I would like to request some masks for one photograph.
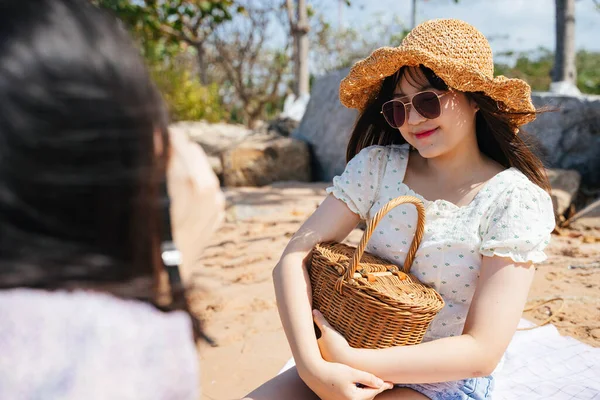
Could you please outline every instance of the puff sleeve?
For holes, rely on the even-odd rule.
[[[543,261],[547,258],[544,252],[545,247],[549,244],[551,233],[555,226],[555,220],[552,201],[548,193],[529,181],[517,184],[501,192],[496,200],[483,216],[480,226],[480,235],[481,239],[480,254],[487,256],[494,256],[509,257],[516,262],[529,262],[538,263]]]
[[[361,150],[357,155],[348,162],[344,171],[342,174],[333,178],[333,185],[326,189],[327,193],[346,203],[350,210],[358,215],[363,219],[368,219],[368,215],[376,196],[385,164],[388,159],[387,148],[383,146],[371,146]]]

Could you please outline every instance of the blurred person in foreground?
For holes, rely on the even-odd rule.
[[[199,369],[195,341],[203,336],[199,323],[190,314],[185,286],[176,280],[166,284],[161,246],[164,239],[173,236],[183,252],[184,263],[196,255],[222,218],[223,200],[218,183],[202,151],[179,136],[168,137],[166,109],[125,29],[110,15],[83,0],[0,0],[0,399],[199,399]],[[172,233],[163,206],[165,176],[171,197]]]

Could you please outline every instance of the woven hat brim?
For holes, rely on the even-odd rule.
[[[514,115],[512,118],[518,127],[535,119],[535,108],[531,101],[531,88],[525,81],[501,76],[491,79],[472,67],[457,62],[449,58],[438,56],[421,50],[398,47],[383,47],[376,50],[368,57],[354,64],[349,73],[340,83],[340,100],[343,105],[349,108],[355,108],[362,111],[378,94],[384,79],[395,73],[403,66],[414,66],[423,65],[431,69],[451,88],[465,92],[483,92],[491,98],[501,103],[501,108],[505,111],[516,113],[533,113],[526,115]]]

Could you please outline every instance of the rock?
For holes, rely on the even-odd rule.
[[[258,125],[253,131],[253,135],[277,135],[286,137],[290,137],[292,132],[299,126],[299,122],[294,120],[290,118],[282,118],[280,117],[268,122],[264,122]]]
[[[251,130],[242,125],[238,125],[222,123],[208,123],[204,121],[183,121],[170,125],[169,129],[175,131],[182,131],[186,133],[191,140],[199,143],[208,156],[218,156],[224,151],[234,147],[245,140],[252,134]]]
[[[263,186],[278,181],[298,181],[305,182],[310,181],[311,176],[310,163],[310,156],[307,144],[299,140],[269,135],[271,136],[254,137],[232,149],[227,150],[222,154],[223,176],[223,185],[228,186]]]
[[[284,101],[284,107],[283,111],[280,116],[283,118],[288,118],[298,122],[300,122],[306,110],[307,105],[310,99],[310,94],[305,94],[301,95],[297,98],[293,93],[288,94]]]
[[[587,95],[575,96],[555,95],[551,93],[534,93],[533,100],[536,107],[550,106],[558,109],[558,111],[543,113],[533,122],[525,126],[524,130],[532,134],[539,140],[543,159],[552,168],[570,169],[578,171],[581,175],[583,185],[590,187],[600,187],[600,137],[600,96]]]
[[[525,126],[524,130],[529,132],[539,140],[542,159],[552,168],[571,169],[578,171],[581,175],[583,184],[589,187],[600,187],[600,110],[600,95],[583,95],[571,96],[548,93],[534,93],[532,97],[535,105],[539,107],[546,105],[560,109],[555,112],[549,112],[539,115],[537,120]],[[291,136],[306,141],[312,147],[314,180],[330,181],[334,176],[342,173],[345,165],[346,146],[357,115],[356,110],[348,109],[341,105],[338,97],[340,80],[347,75],[349,69],[343,69],[322,77],[315,82],[307,109],[298,129]]]
[[[321,181],[331,181],[334,176],[342,173],[346,164],[345,157],[347,144],[357,115],[356,110],[346,108],[339,102],[339,85],[342,78],[347,75],[349,69],[344,69],[316,79],[306,111],[298,129],[291,136],[304,141],[310,144],[313,157],[312,161],[313,179]]]
[[[208,156],[207,158],[209,163],[213,170],[213,171],[217,176],[221,180],[222,180],[223,168],[221,160],[221,158],[217,156]]]
[[[568,81],[559,81],[557,82],[552,82],[550,85],[550,92],[555,94],[576,96],[581,95],[581,93],[577,86],[573,83]]]
[[[594,202],[587,207],[582,210],[572,217],[569,222],[569,226],[575,229],[583,230],[590,229],[600,229],[600,198]]]
[[[581,180],[581,176],[577,171],[573,170],[548,169],[547,174],[552,188],[551,193],[553,203],[556,216],[563,215],[566,210],[568,209],[577,193],[578,192]]]
[[[258,121],[256,128],[252,131],[244,126],[222,123],[208,123],[204,121],[183,121],[171,125],[170,130],[175,133],[187,135],[191,140],[201,145],[208,157],[208,161],[221,182],[226,185],[237,186],[243,185],[258,186],[266,185],[276,180],[294,180],[303,181],[310,180],[310,164],[307,145],[296,140],[276,141],[278,137],[289,136],[299,123],[289,118],[279,118],[270,122]],[[293,160],[295,164],[286,163],[285,160]],[[227,160],[228,164],[224,165],[223,160]],[[229,172],[226,168],[235,168]],[[264,156],[264,160],[259,159]]]
[[[269,122],[268,129],[269,133],[275,133],[285,137],[290,137],[293,131],[299,126],[300,122],[295,120],[291,118],[278,118]]]

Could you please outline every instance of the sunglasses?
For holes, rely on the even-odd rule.
[[[408,114],[407,105],[412,105],[412,106],[418,114],[427,119],[435,119],[441,115],[441,107],[440,98],[447,94],[448,92],[438,94],[432,91],[424,91],[413,95],[412,100],[406,103],[398,99],[393,99],[388,101],[383,104],[381,113],[392,128],[400,128],[405,122]]]

